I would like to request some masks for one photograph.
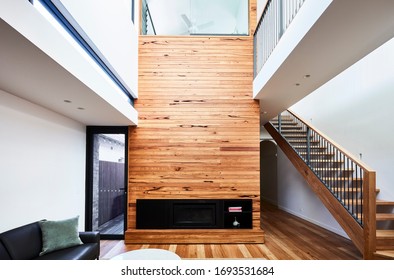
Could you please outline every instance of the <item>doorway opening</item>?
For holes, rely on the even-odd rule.
[[[86,179],[86,230],[99,231],[102,239],[124,239],[124,232],[126,227],[127,207],[126,209],[127,195],[127,151],[128,127],[113,127],[89,126],[87,129],[87,136]]]

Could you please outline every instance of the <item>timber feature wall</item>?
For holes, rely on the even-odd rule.
[[[253,46],[252,37],[184,37],[141,36],[139,47],[139,98],[134,104],[139,113],[139,127],[131,127],[129,137],[129,161],[128,229],[125,236],[125,243],[260,243],[264,241],[263,232],[260,227],[259,106],[258,102],[252,99],[253,65]],[[136,230],[136,202],[137,198],[154,199],[185,199],[190,198],[213,199],[230,199],[253,198],[253,229],[207,230]]]

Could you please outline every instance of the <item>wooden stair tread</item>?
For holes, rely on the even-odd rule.
[[[348,187],[344,186],[346,187],[331,187],[330,189],[333,191],[338,192],[342,192],[343,194],[343,192],[347,193],[347,192],[351,193],[359,191],[359,189],[352,187]],[[376,188],[376,193],[377,193],[381,190],[377,189]]]
[[[282,128],[283,126],[294,127],[299,127],[296,123],[286,122],[282,122],[281,124]],[[274,122],[276,123],[271,123],[274,127],[278,128],[279,124],[278,122]]]
[[[302,130],[286,129],[288,130],[284,129],[286,130],[282,130],[281,132],[284,136],[285,138],[288,137],[289,137],[287,133],[291,133],[291,135],[299,135],[305,137],[306,137],[307,132]]]
[[[355,171],[353,169],[341,168],[336,168],[331,167],[327,168],[313,168],[314,170],[321,171],[342,171],[351,172]]]
[[[290,116],[286,115],[288,116],[281,116],[281,120],[283,121],[284,120],[294,120],[294,118]],[[273,118],[272,121],[278,121],[278,117],[277,116]]]
[[[300,126],[295,125],[297,124],[292,125],[294,124],[283,124],[282,122],[281,126],[282,130],[283,128],[287,129],[286,128],[300,130],[303,128]]]
[[[332,153],[328,153],[322,152],[323,153],[316,152],[318,153],[314,152],[311,152],[310,155],[320,155],[325,156],[330,155],[328,156],[333,156],[336,154]],[[305,155],[308,153],[306,152],[300,152],[299,154]]]
[[[303,134],[290,134],[284,135],[284,138],[306,138],[306,136],[303,132]]]
[[[353,204],[360,205],[362,204],[362,200],[360,199],[342,199],[342,202],[347,205],[349,204]]]
[[[300,139],[302,140],[296,139],[298,140],[289,140],[289,142],[294,143],[305,143],[308,141],[305,139]],[[317,140],[310,140],[311,145],[312,144],[316,144],[320,142]]]
[[[394,239],[394,230],[377,230],[376,233],[376,237],[380,239]]]
[[[320,146],[310,146],[311,149],[327,149],[326,147]],[[308,146],[303,146],[293,145],[294,148],[299,149],[306,149],[307,147]]]
[[[344,186],[346,187],[332,187],[329,189],[336,192],[347,193],[355,193],[359,191],[360,191],[360,189],[353,187],[348,187]]]
[[[377,200],[376,202],[377,206],[394,206],[394,201],[393,201]]]
[[[378,250],[380,251],[376,251],[375,254],[377,256],[390,259],[394,259],[394,250]]]
[[[326,162],[333,163],[344,163],[344,161],[335,160],[323,159],[311,159],[311,162],[320,163],[328,163]]]
[[[362,178],[358,178],[344,177],[322,177],[321,179],[325,181],[362,181]]]
[[[376,220],[378,221],[393,220],[394,220],[394,213],[377,213],[376,216]]]

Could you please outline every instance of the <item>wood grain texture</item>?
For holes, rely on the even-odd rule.
[[[183,259],[245,259],[249,258],[275,260],[358,260],[362,259],[362,255],[357,249],[351,241],[345,238],[304,220],[283,211],[268,203],[263,202],[262,219],[262,225],[265,235],[265,244],[156,244],[152,243],[148,244],[127,244],[122,240],[101,240],[100,253],[100,259],[108,259],[126,251],[148,248],[155,248],[168,250],[176,253]]]
[[[229,230],[225,229],[197,229],[189,230],[185,229],[179,230],[142,230],[138,229],[136,230],[128,230],[125,237],[127,244],[224,244],[237,244],[264,243],[264,232],[259,229],[252,230],[248,229],[233,229]]]
[[[135,228],[136,198],[161,198],[174,199],[197,198],[207,199],[212,198],[253,198],[253,231],[260,231],[259,154],[259,102],[252,99],[253,65],[253,41],[251,36],[237,37],[228,37],[180,36],[176,37],[156,36],[141,36],[139,46],[139,97],[135,102],[135,107],[139,114],[139,127],[130,127],[129,136],[129,163],[128,228],[126,241]],[[256,1],[250,1],[254,6]]]
[[[364,231],[364,259],[373,259],[374,254],[377,248],[376,237],[376,216],[377,218],[376,209],[376,171],[364,171],[363,199]]]

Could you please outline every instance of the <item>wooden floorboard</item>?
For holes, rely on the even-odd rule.
[[[362,256],[350,240],[308,222],[285,212],[269,204],[264,203],[262,215],[262,227],[265,233],[265,244],[148,244],[133,244],[125,245],[123,240],[102,240],[100,259],[107,259],[124,252],[144,248],[156,248],[168,250],[174,252],[184,259],[240,259],[249,258],[275,260],[355,260],[362,259]]]

